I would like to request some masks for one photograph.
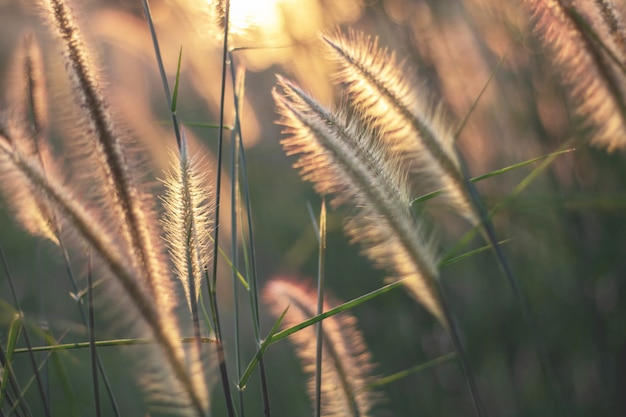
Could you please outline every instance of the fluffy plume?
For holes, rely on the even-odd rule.
[[[420,174],[420,184],[427,184],[446,191],[443,195],[447,203],[475,224],[480,221],[472,209],[455,148],[453,133],[450,129],[451,123],[447,123],[442,109],[433,107],[425,98],[425,94],[409,74],[410,70],[396,59],[395,54],[379,47],[377,41],[360,33],[351,32],[347,37],[340,34],[323,38],[339,68],[337,80],[345,85],[352,102],[362,116],[383,132],[383,137],[389,150],[395,154],[406,170]]]
[[[204,266],[209,265],[211,252],[209,244],[209,239],[212,234],[213,200],[204,187],[204,181],[197,169],[196,161],[188,155],[186,139],[183,131],[180,154],[172,154],[172,165],[165,180],[166,194],[163,200],[165,209],[164,229],[177,276],[182,281],[190,311],[192,303],[196,303],[202,283]]]
[[[354,214],[346,225],[346,232],[353,240],[362,243],[366,255],[376,266],[387,269],[395,279],[402,279],[409,292],[433,314],[444,326],[448,326],[436,287],[437,271],[433,254],[421,235],[409,207],[410,201],[407,181],[397,162],[397,158],[390,158],[376,130],[368,128],[359,121],[351,121],[344,112],[329,112],[291,82],[279,77],[279,87],[283,90],[282,94],[275,90],[273,94],[289,137],[281,142],[288,155],[301,155],[296,165],[303,179],[313,182],[317,192],[323,195],[334,194],[333,204],[349,206],[354,209]]]
[[[48,97],[41,50],[33,32],[27,31],[21,38],[19,45],[12,59],[9,75],[10,82],[6,85],[6,101],[9,108],[9,117],[17,123],[30,126],[35,140],[39,137],[45,137],[48,129]]]
[[[576,8],[581,12],[592,27],[596,34],[605,45],[618,59],[622,65],[626,63],[626,29],[621,15],[613,1],[609,0],[596,0],[589,2],[576,2]]]
[[[52,167],[49,149],[45,140],[48,123],[47,92],[40,48],[32,32],[27,32],[22,38],[19,46],[13,56],[8,82],[5,89],[7,106],[6,119],[0,120],[0,132],[13,147],[24,155],[32,156],[38,161],[41,168],[46,166],[49,171]],[[15,171],[5,165],[0,170],[2,191],[5,195],[7,202],[11,205],[18,220],[29,233],[49,239],[58,245],[58,231],[54,215],[48,203],[19,175],[15,175]]]
[[[52,25],[61,39],[68,72],[76,98],[81,104],[84,118],[88,124],[87,138],[91,140],[95,162],[94,166],[100,170],[110,205],[107,208],[115,212],[114,218],[120,219],[119,228],[133,255],[132,259],[137,269],[144,270],[154,297],[159,298],[158,287],[166,282],[157,256],[159,252],[155,246],[154,237],[150,234],[149,210],[142,206],[141,192],[134,183],[121,142],[121,135],[115,125],[101,90],[93,61],[89,55],[74,15],[68,4],[63,0],[50,0],[45,2]],[[168,296],[163,295],[157,302],[164,302],[163,308],[167,306]]]
[[[365,344],[354,317],[344,312],[325,319],[322,323],[323,340],[322,357],[322,402],[321,415],[326,417],[337,416],[369,416],[373,407],[381,399],[378,394],[365,389],[368,383],[372,382],[373,365]],[[286,328],[298,324],[315,315],[317,304],[317,292],[291,280],[275,279],[268,283],[262,296],[274,315],[279,316],[290,306],[281,325]],[[309,374],[315,374],[316,350],[315,326],[310,326],[293,334],[290,339],[296,346],[295,352],[303,364],[304,370]],[[309,391],[311,398],[315,398],[315,377],[311,375],[309,382]],[[325,300],[324,305],[325,312],[330,307]]]
[[[619,85],[608,70],[599,53],[580,24],[573,19],[571,14],[559,0],[525,0],[524,2],[533,15],[535,28],[543,44],[550,50],[559,72],[567,86],[567,90],[573,101],[577,112],[592,130],[591,143],[604,147],[609,151],[626,148],[626,121],[624,117],[626,107],[619,94]],[[601,1],[600,9],[594,11],[603,10],[595,24],[609,24],[609,44],[614,41],[623,48],[623,41],[613,36],[619,28],[622,38],[623,33],[613,8],[607,1]]]
[[[5,155],[0,162],[0,189],[4,195],[6,200],[11,207],[17,219],[25,230],[34,235],[49,239],[54,243],[58,245],[58,225],[52,208],[46,198],[35,190],[32,184],[12,166],[6,160]],[[27,134],[19,131],[17,127],[11,127],[5,128],[0,125],[0,132],[6,145],[11,147],[16,151],[21,148],[20,142],[32,142]],[[39,152],[33,156],[33,161],[42,170],[42,160],[49,161],[47,147],[43,143],[39,143]],[[48,162],[48,169],[52,163]]]
[[[156,230],[158,225],[152,207],[154,203],[142,192],[132,174],[133,170],[128,164],[128,157],[122,142],[122,135],[115,125],[99,83],[94,64],[83,41],[80,29],[72,10],[65,0],[48,0],[43,2],[51,25],[61,41],[67,69],[77,101],[81,104],[87,128],[84,136],[90,140],[95,167],[99,168],[108,203],[106,210],[112,212],[110,219],[119,219],[115,231],[121,233],[122,239],[115,243],[119,246],[128,249],[130,256],[126,261],[133,272],[132,276],[141,280],[149,298],[154,306],[156,317],[149,323],[156,339],[162,348],[173,373],[180,384],[185,397],[182,401],[189,403],[199,414],[203,414],[208,406],[207,390],[202,379],[190,374],[185,367],[185,356],[179,328],[174,315],[175,299],[164,259],[165,248]],[[128,294],[135,302],[135,294]]]

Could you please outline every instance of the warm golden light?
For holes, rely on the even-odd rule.
[[[252,30],[260,30],[269,34],[279,32],[284,28],[280,6],[283,0],[232,0],[230,3],[229,18],[230,32],[234,34],[242,34]]]

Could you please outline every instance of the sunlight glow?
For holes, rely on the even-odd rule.
[[[282,28],[283,24],[280,8],[280,4],[284,0],[232,0],[230,3],[230,25],[231,33],[242,33],[252,29],[259,29],[271,32],[276,29]]]

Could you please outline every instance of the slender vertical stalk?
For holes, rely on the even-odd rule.
[[[236,365],[236,374],[241,376],[241,355],[240,324],[239,285],[237,274],[239,265],[238,253],[238,212],[240,208],[239,191],[239,143],[237,138],[240,120],[239,115],[238,100],[235,99],[235,115],[234,127],[231,132],[230,163],[231,185],[231,249],[232,275],[234,314],[235,359]],[[238,390],[239,410],[239,417],[245,417],[243,390]],[[233,91],[234,97],[238,97],[238,90],[236,87],[238,83],[231,58],[231,75],[233,86]]]
[[[317,308],[317,315],[323,314],[324,300],[325,254],[326,248],[326,209],[325,200],[322,201],[319,223],[319,237],[318,273]],[[315,389],[316,396],[315,399],[315,417],[321,417],[321,397],[322,377],[323,333],[323,320],[316,324],[316,366]]]
[[[471,394],[475,413],[478,416],[483,417],[487,417],[488,415],[484,407],[483,401],[474,378],[473,373],[468,360],[462,343],[459,337],[458,330],[455,324],[442,289],[441,283],[438,281],[439,290],[442,302],[444,314],[446,315],[449,325],[448,332],[452,340],[468,386]]]
[[[41,376],[32,349],[33,346],[29,334],[27,327],[23,325],[23,331],[24,337],[28,350],[28,355],[32,369],[33,369],[35,379],[42,403],[44,413],[47,417],[51,416],[48,399],[46,395]],[[24,314],[21,308],[13,282],[12,275],[9,269],[8,263],[6,259],[4,251],[2,247],[0,247],[0,256],[10,288],[12,297],[16,307],[18,310],[22,320],[24,319]]]
[[[237,189],[237,195],[239,199],[240,193],[239,183],[241,182],[244,192],[245,208],[247,223],[246,228],[249,235],[249,260],[245,240],[244,243],[244,256],[248,266],[248,278],[250,286],[248,292],[251,308],[254,336],[258,347],[261,344],[257,277],[253,227],[251,216],[252,210],[250,198],[244,145],[241,120],[243,107],[243,96],[245,85],[245,71],[243,67],[237,67],[233,54],[229,52],[229,58],[231,62],[231,76],[234,94],[235,120],[232,139],[237,142],[232,142],[237,151],[236,165]],[[270,417],[270,407],[269,391],[267,384],[267,380],[263,357],[259,361],[259,368],[261,389],[264,407],[263,416]],[[241,202],[237,202],[237,209],[241,211]],[[242,224],[241,229],[243,233],[244,228]],[[235,69],[240,68],[240,72]],[[237,214],[233,210],[233,215]]]
[[[94,403],[96,415],[97,417],[101,417],[101,410],[99,388],[99,383],[97,353],[95,342],[96,339],[95,334],[95,314],[93,290],[92,261],[90,253],[88,256],[88,269],[87,273],[88,289],[88,301],[89,323],[88,329],[89,333],[89,339],[91,359],[92,377],[94,396]]]
[[[108,377],[97,349],[94,352],[95,355],[99,373],[103,380],[105,388],[115,416],[118,417],[122,417]],[[62,237],[59,237],[59,247],[61,251],[63,259],[72,290],[76,294],[79,292],[77,283],[74,274],[72,270],[68,252],[64,244]],[[79,300],[76,304],[82,321],[86,327],[89,327],[87,315],[86,315],[82,304]]]
[[[209,294],[212,313],[217,342],[216,346],[225,400],[229,417],[234,417],[235,413],[231,392],[225,358],[217,299],[217,275],[219,240],[220,212],[221,181],[222,163],[222,152],[224,137],[225,91],[226,87],[227,67],[229,63],[228,56],[229,14],[230,4],[229,0],[224,0],[224,32],[222,52],[222,63],[220,93],[220,105],[218,143],[217,150],[216,187],[215,204],[216,210],[215,215],[213,259],[212,266],[212,283],[207,274],[207,286]]]

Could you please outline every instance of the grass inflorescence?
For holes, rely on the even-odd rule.
[[[624,207],[622,155],[626,134],[626,33],[622,3],[611,1],[526,0],[513,4],[491,1],[448,2],[397,0],[377,4],[277,1],[267,5],[268,28],[255,15],[253,28],[241,27],[245,9],[241,1],[148,2],[136,9],[73,4],[72,0],[39,0],[40,24],[21,33],[7,61],[0,111],[0,208],[13,216],[0,237],[0,416],[160,415],[297,416],[456,415],[588,415],[620,413],[619,376],[613,369],[624,361],[616,325],[623,314],[620,254]],[[33,251],[16,231],[13,223],[42,242]],[[165,114],[160,121],[151,115],[156,106]],[[306,276],[317,276],[317,290]]]

